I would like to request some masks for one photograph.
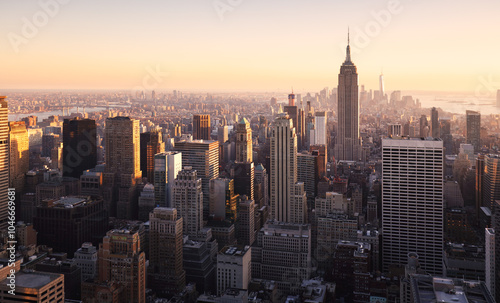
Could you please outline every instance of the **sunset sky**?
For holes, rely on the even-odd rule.
[[[378,76],[383,69],[387,90],[474,91],[482,77],[495,79],[500,84],[500,1],[428,0],[363,0],[349,1],[327,0],[302,1],[288,0],[161,0],[135,1],[59,0],[34,1],[0,1],[0,56],[1,64],[0,89],[40,89],[103,88],[130,89],[143,86],[144,79],[158,91],[175,89],[194,91],[288,91],[292,86],[298,91],[317,91],[325,87],[336,87],[339,68],[344,60],[348,26],[351,33],[352,58],[358,69],[359,83],[373,89],[378,87]],[[38,32],[27,37],[23,36],[26,20],[32,21],[38,17]],[[52,3],[53,14],[43,21],[45,13],[40,3]],[[164,74],[155,81],[148,71],[158,68]]]

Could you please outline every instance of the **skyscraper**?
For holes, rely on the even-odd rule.
[[[8,205],[9,197],[8,199],[9,177],[9,134],[8,111],[8,103],[5,99],[5,96],[0,96],[0,230],[7,229],[8,221]]]
[[[193,139],[198,140],[210,140],[211,130],[210,115],[194,115],[193,118]]]
[[[379,79],[379,87],[380,101],[386,100],[385,95],[385,91],[384,78],[383,74],[380,74]]]
[[[500,199],[500,156],[495,154],[489,154],[484,157],[484,171],[482,187],[482,197],[483,201],[481,206],[485,206],[490,208],[491,212],[494,212],[495,201]]]
[[[252,136],[252,132],[249,121],[245,118],[242,118],[240,122],[236,125],[236,162],[253,162]]]
[[[442,273],[443,235],[443,141],[434,139],[423,140],[419,139],[382,139],[382,218],[383,240],[383,267],[386,272],[391,264],[402,265],[406,264],[408,252],[415,252],[419,255],[422,268],[428,273],[437,275]]]
[[[340,69],[338,89],[338,121],[337,138],[335,148],[335,156],[336,160],[359,160],[361,157],[361,143],[359,133],[359,111],[358,88],[358,79],[357,68],[351,60],[349,42],[346,51],[346,58]]]
[[[142,251],[141,246],[140,232],[137,225],[130,228],[115,229],[108,231],[99,247],[98,253],[99,263],[98,267],[99,273],[99,280],[101,283],[109,281],[121,284],[125,287],[123,291],[126,292],[127,302],[138,303],[144,303],[146,299],[145,297],[146,281],[146,259],[144,251]]]
[[[139,120],[118,116],[120,117],[109,118],[106,120],[105,135],[105,142],[106,164],[104,178],[107,184],[111,186],[114,190],[118,191],[118,197],[113,197],[113,201],[117,201],[116,206],[112,203],[110,213],[111,217],[115,215],[119,218],[123,218],[132,219],[138,214],[136,188],[137,183],[141,182],[142,174],[140,168],[140,143]]]
[[[173,184],[178,174],[182,169],[182,152],[165,152],[154,155],[154,164],[153,181],[155,192],[155,204],[164,207],[172,207],[172,198],[173,194],[172,189]]]
[[[441,137],[440,130],[440,125],[439,121],[438,112],[436,108],[434,106],[431,110],[431,123],[432,137],[435,138],[439,138]]]
[[[428,121],[426,115],[421,115],[421,118],[419,119],[420,125],[420,132],[419,134],[421,138],[425,138],[429,136],[429,132]]]
[[[95,120],[74,118],[76,119],[65,119],[63,126],[63,176],[78,178],[82,175],[85,170],[94,168],[97,163],[96,130],[96,125]]]
[[[204,218],[207,219],[209,214],[209,181],[219,177],[219,145],[218,141],[202,140],[183,140],[175,143],[175,150],[182,152],[182,167],[190,166],[192,169],[197,171],[197,176],[202,179],[203,201],[203,210]]]
[[[162,132],[159,130],[155,130],[148,132],[140,134],[140,167],[142,172],[142,176],[148,178],[148,182],[153,182],[154,174],[154,158],[156,154],[161,153],[165,151],[165,144],[162,138]]]
[[[9,131],[10,163],[10,169],[9,186],[16,189],[20,194],[23,190],[25,181],[25,175],[29,168],[29,146],[28,133],[24,121],[20,122],[9,122]]]
[[[149,286],[158,293],[162,295],[171,296],[181,292],[185,286],[185,272],[183,268],[183,218],[178,217],[176,208],[168,208],[158,207],[151,212],[149,219],[150,223],[149,242],[149,266],[148,270]]]
[[[316,112],[315,117],[315,145],[326,145],[327,143],[327,132],[326,113],[324,112]]]
[[[475,150],[473,151],[478,152],[481,146],[480,141],[480,131],[481,123],[480,125],[481,117],[480,112],[468,110],[466,112],[466,121],[467,125],[466,134],[467,143],[473,145]]]
[[[192,169],[191,167],[184,167],[184,169],[178,173],[177,178],[174,182],[172,189],[173,193],[173,205],[176,209],[179,217],[183,219],[183,235],[196,236],[203,227],[203,202],[202,181],[197,175],[197,171]]]
[[[241,195],[245,195],[249,197],[249,199],[254,200],[254,189],[255,171],[254,162],[246,162],[244,163],[235,163],[234,168],[234,187],[235,193]]]
[[[275,121],[271,136],[270,166],[271,194],[270,198],[271,208],[271,217],[281,222],[298,223],[304,223],[304,218],[306,214],[306,207],[307,201],[304,192],[300,194],[300,190],[304,191],[304,184],[297,185],[297,139],[292,120],[287,114],[280,114]]]

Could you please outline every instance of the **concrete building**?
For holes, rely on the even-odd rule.
[[[190,140],[189,138],[186,140],[182,140],[175,143],[175,150],[181,152],[182,152],[182,165],[184,168],[188,166],[197,171],[197,176],[202,179],[203,202],[203,215],[204,219],[207,219],[209,215],[209,181],[219,177],[219,145],[218,141],[196,140]]]
[[[257,240],[252,247],[252,278],[272,280],[276,281],[279,289],[291,293],[298,293],[302,280],[309,279],[311,272],[311,255],[312,257],[311,229],[310,225],[303,224],[285,223],[274,221],[268,221],[258,234]]]
[[[292,120],[288,115],[282,113],[275,121],[271,137],[271,151],[270,155],[271,169],[270,177],[271,183],[271,194],[270,198],[271,206],[271,217],[281,222],[298,223],[305,223],[307,212],[307,199],[303,183],[297,185],[297,138]]]
[[[36,303],[65,303],[64,280],[64,276],[61,274],[57,274],[42,272],[24,272],[16,272],[15,287],[15,295],[9,294],[8,291],[12,289],[8,286],[10,279],[4,277],[0,283],[0,302],[5,303],[31,302]]]
[[[481,146],[480,138],[481,120],[481,114],[476,111],[466,110],[466,139],[468,144],[473,144],[475,152],[478,152]]]
[[[315,140],[314,145],[327,145],[327,127],[326,114],[323,110],[323,112],[316,112],[315,115],[315,124],[314,128],[315,130]]]
[[[0,230],[7,229],[8,225],[8,213],[9,189],[9,134],[8,111],[8,103],[5,96],[0,96]]]
[[[333,267],[333,274],[337,287],[345,293],[352,293],[353,302],[360,303],[368,302],[370,297],[370,274],[372,270],[371,245],[367,243],[339,240],[336,246]]]
[[[248,163],[253,162],[253,157],[252,136],[252,131],[250,127],[250,122],[246,118],[242,118],[240,122],[236,126],[236,162]]]
[[[433,138],[441,138],[440,124],[439,121],[439,115],[436,107],[433,107],[431,110],[431,134]]]
[[[63,125],[63,134],[62,138],[63,146],[63,176],[78,178],[82,175],[84,171],[95,167],[97,163],[96,130],[96,125],[95,120],[75,118],[76,119],[65,119]]]
[[[154,209],[157,204],[155,202],[155,189],[153,185],[151,184],[146,184],[143,189],[138,199],[138,220],[145,222],[147,222],[149,218],[149,213]]]
[[[492,303],[496,302],[484,284],[484,282],[474,281],[469,281],[461,279],[451,279],[434,277],[427,275],[414,274],[410,276],[411,292],[411,302],[414,303],[437,302],[477,302]]]
[[[239,210],[237,223],[238,229],[237,227],[238,234],[237,238],[240,245],[251,245],[254,243],[256,234],[255,217],[255,204],[253,200],[249,200],[247,196],[240,196],[238,200]]]
[[[489,290],[493,297],[496,297],[497,293],[496,282],[496,273],[497,263],[495,251],[495,244],[496,240],[495,235],[495,229],[491,228],[486,228],[485,231],[485,282],[486,286]]]
[[[138,225],[132,228],[116,229],[108,231],[99,247],[98,255],[99,263],[98,267],[99,273],[99,283],[110,281],[125,285],[124,290],[127,296],[128,302],[139,303],[145,303],[146,275],[146,259],[144,251],[142,251]]]
[[[202,181],[197,175],[197,171],[188,166],[178,173],[177,179],[173,183],[172,192],[173,190],[173,205],[177,212],[179,217],[183,219],[183,235],[196,236],[203,227],[203,202]]]
[[[163,141],[162,134],[161,130],[157,129],[152,131],[143,133],[140,134],[140,167],[142,172],[142,176],[147,178],[149,183],[153,183],[154,176],[155,160],[155,155],[161,153],[165,152],[165,144]]]
[[[98,276],[98,255],[96,246],[89,242],[86,242],[75,252],[73,260],[76,266],[80,267],[81,271],[81,281],[84,282],[88,280],[95,280]]]
[[[181,292],[185,286],[185,272],[183,268],[183,218],[177,216],[177,210],[174,208],[167,208],[157,207],[150,213],[149,250],[148,286],[158,294],[169,297]]]
[[[500,200],[500,155],[493,154],[489,154],[484,157],[484,174],[483,179],[482,190],[483,206],[489,207],[492,212],[494,212],[494,205],[496,200]]]
[[[417,139],[382,139],[382,214],[383,254],[383,270],[387,271],[390,265],[405,265],[408,252],[416,252],[420,257],[420,262],[424,270],[432,274],[442,274],[443,226],[443,141],[436,139]],[[423,222],[421,217],[426,217]]]
[[[210,292],[216,293],[216,265],[212,257],[211,246],[206,242],[188,240],[183,243],[183,264],[186,275],[186,283],[196,283],[196,289],[199,293]]]
[[[155,204],[164,207],[172,207],[172,197],[173,195],[172,188],[174,181],[177,177],[178,173],[182,170],[182,152],[165,152],[154,155],[153,182],[155,190]]]
[[[236,194],[240,195],[244,195],[248,196],[252,201],[254,199],[254,195],[255,167],[253,162],[236,162],[234,165],[234,189]]]
[[[234,187],[234,180],[226,178],[218,178],[216,179],[210,180],[210,218],[214,220],[222,221],[227,220],[232,223],[236,222],[237,218],[237,202],[238,196],[235,192]]]
[[[29,148],[28,133],[24,122],[9,122],[9,145],[10,151],[9,162],[10,168],[9,187],[14,188],[20,193],[22,193],[25,185],[25,175],[29,168]]]
[[[211,128],[210,115],[200,115],[198,114],[193,116],[193,139],[198,140],[210,140],[211,138]]]
[[[108,215],[104,207],[102,198],[98,197],[68,196],[57,199],[52,199],[44,200],[41,206],[37,207],[33,225],[38,234],[38,244],[51,247],[58,252],[66,252],[71,257],[76,250],[85,242],[92,242],[96,245],[108,229]]]
[[[133,219],[137,216],[138,210],[137,202],[136,185],[142,181],[142,174],[140,168],[140,141],[139,120],[118,116],[120,117],[109,118],[106,120],[105,135],[105,151],[106,165],[104,177],[104,182],[108,187],[113,188],[114,192],[118,191],[118,197],[113,195],[110,216],[115,216],[122,219]]]
[[[217,256],[217,294],[221,295],[229,288],[247,289],[252,276],[251,275],[251,248],[248,246],[226,246],[220,250]]]

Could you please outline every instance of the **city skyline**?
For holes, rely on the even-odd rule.
[[[149,5],[87,2],[83,4],[70,1],[54,1],[52,8],[38,3],[21,3],[9,4],[10,15],[5,18],[5,26],[0,33],[4,38],[0,43],[7,73],[0,77],[4,89],[121,89],[132,90],[145,85],[158,90],[185,90],[218,91],[231,89],[237,91],[289,91],[292,85],[298,90],[315,90],[334,86],[337,67],[344,57],[342,49],[346,42],[346,31],[350,26],[353,55],[360,70],[360,83],[372,88],[378,87],[378,78],[383,69],[387,90],[475,91],[484,78],[495,84],[498,77],[494,72],[500,65],[493,60],[499,45],[494,41],[496,15],[500,4],[484,0],[482,4],[444,1],[432,4],[432,11],[428,2],[388,1],[349,3],[318,1],[314,5],[296,2],[230,1],[192,1],[188,4],[152,1]],[[29,36],[23,31],[29,22],[35,29]],[[465,13],[475,22],[465,24],[462,20]]]

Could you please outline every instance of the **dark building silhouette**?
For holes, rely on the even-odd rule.
[[[63,176],[78,178],[82,175],[84,171],[95,167],[97,163],[96,134],[96,124],[94,120],[88,119],[65,119],[63,126]]]
[[[34,228],[38,231],[38,243],[41,245],[46,245],[53,248],[56,252],[65,252],[71,257],[78,248],[85,242],[91,242],[96,246],[108,229],[108,215],[101,197],[67,196],[60,199],[49,199],[43,200],[42,205],[37,207],[36,211],[36,215],[33,220],[34,224]]]

